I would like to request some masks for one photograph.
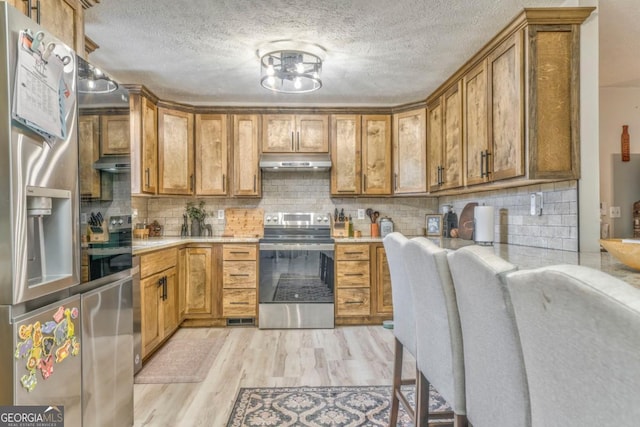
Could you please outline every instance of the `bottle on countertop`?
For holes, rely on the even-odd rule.
[[[349,221],[348,224],[348,237],[354,237],[354,231],[352,217],[353,216],[349,215],[348,220]]]
[[[384,217],[380,219],[380,236],[383,238],[387,235],[393,232],[394,228],[394,226],[391,218],[387,217]]]

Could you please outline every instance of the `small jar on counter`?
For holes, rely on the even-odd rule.
[[[383,238],[394,231],[394,226],[392,220],[388,217],[384,217],[380,219],[380,236]]]

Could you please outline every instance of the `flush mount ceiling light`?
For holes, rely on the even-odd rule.
[[[109,93],[118,89],[118,84],[96,67],[84,61],[79,61],[78,70],[78,92],[83,93]]]
[[[257,51],[261,64],[261,85],[265,88],[276,92],[287,93],[306,93],[315,91],[322,87],[322,82],[320,78],[325,51],[322,47],[312,44],[304,44],[288,41],[272,42]]]

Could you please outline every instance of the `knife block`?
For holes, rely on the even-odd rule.
[[[345,221],[336,221],[333,223],[332,236],[335,237],[349,237],[349,221],[347,220]]]

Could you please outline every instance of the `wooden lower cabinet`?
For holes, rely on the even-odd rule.
[[[258,269],[257,262],[257,246],[254,244],[224,244],[222,252],[222,315],[224,318],[253,317],[257,317],[257,273]]]
[[[336,247],[336,293],[335,302],[336,324],[377,324],[392,317],[391,291],[389,273],[383,246],[379,243],[364,244],[338,243]]]
[[[178,304],[179,294],[176,266],[177,262],[177,247],[142,255],[140,263],[141,275],[140,289],[141,293],[141,313],[142,357],[146,358],[177,329],[179,322]]]

